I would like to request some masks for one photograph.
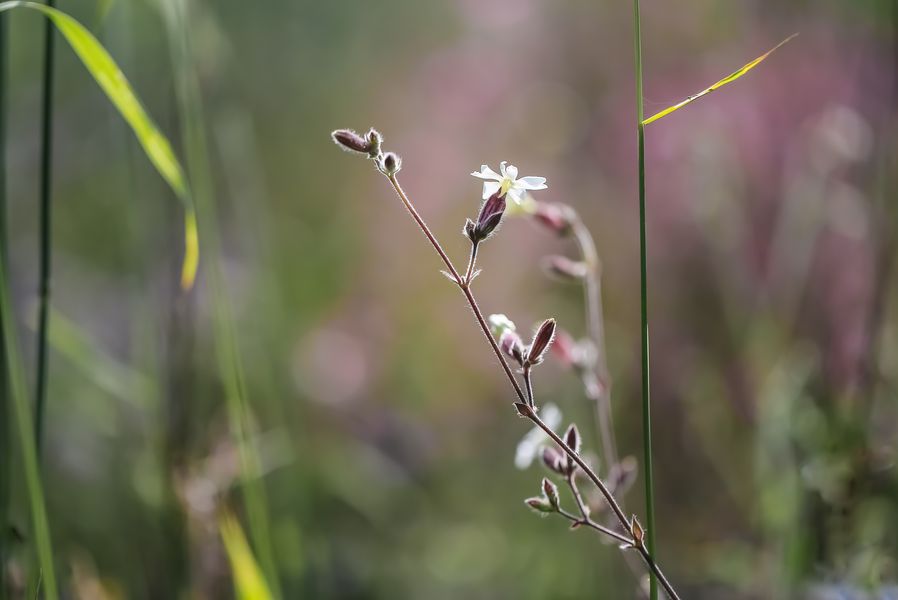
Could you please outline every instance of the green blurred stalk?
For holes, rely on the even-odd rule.
[[[175,83],[181,115],[181,124],[186,153],[188,174],[194,194],[201,255],[210,290],[216,357],[224,389],[230,428],[238,449],[242,477],[239,484],[246,510],[250,535],[262,569],[274,597],[282,597],[271,540],[270,525],[260,457],[252,439],[251,414],[233,317],[220,262],[221,250],[213,188],[199,84],[194,67],[187,22],[186,7],[184,0],[162,0],[162,7],[169,34],[176,77]]]
[[[7,372],[7,363],[4,344],[0,344],[0,598],[6,599],[7,595],[6,566],[8,561],[9,525],[8,521],[11,489],[11,452],[12,446],[10,438],[12,430],[10,426],[9,391]],[[0,262],[6,268],[7,244],[6,171],[6,122],[7,60],[8,36],[6,15],[0,15]],[[5,334],[6,320],[0,314],[0,338]]]
[[[39,239],[40,237],[37,342],[36,380],[35,397],[35,439],[39,457],[41,452],[43,436],[48,374],[47,355],[51,266],[52,237],[51,224],[51,209],[52,155],[54,46],[55,34],[53,21],[45,18],[44,43],[43,84],[41,106],[41,138]],[[47,6],[55,7],[55,0],[47,0]]]
[[[18,435],[32,522],[32,535],[35,544],[40,570],[39,577],[45,600],[58,600],[58,594],[53,562],[50,533],[39,468],[39,463],[30,404],[28,398],[23,368],[18,350],[10,306],[6,265],[0,259],[0,321],[6,325],[3,329],[3,344],[5,349],[7,370],[16,427]]]
[[[650,555],[656,560],[655,547],[654,489],[653,476],[650,388],[649,338],[648,315],[646,221],[645,158],[645,151],[642,40],[641,29],[641,16],[639,0],[634,0],[634,43],[636,90],[637,128],[638,178],[640,240],[641,319],[642,424],[643,432],[644,475],[646,508],[647,549]],[[654,573],[650,571],[650,600],[658,600],[658,584]]]

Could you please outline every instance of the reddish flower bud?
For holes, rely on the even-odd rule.
[[[525,500],[525,502],[530,508],[539,513],[543,514],[556,512],[547,499],[543,497],[533,497]]]
[[[522,340],[518,334],[511,330],[505,330],[501,335],[499,341],[499,345],[503,352],[514,360],[520,365],[523,361],[524,349]]]
[[[372,151],[372,146],[371,142],[354,131],[349,129],[340,129],[332,132],[332,138],[334,142],[346,150],[363,154],[368,154]]]
[[[560,507],[560,500],[557,486],[552,481],[547,478],[543,478],[542,485],[543,492],[546,498],[554,510],[558,510]]]
[[[566,205],[554,203],[539,202],[534,213],[534,217],[538,222],[558,235],[563,237],[569,235],[572,229],[572,224],[576,218],[576,214],[573,209]]]
[[[529,348],[527,350],[525,360],[529,365],[535,365],[541,362],[546,351],[549,347],[553,340],[556,324],[555,319],[547,319],[541,324],[533,338]]]
[[[564,437],[564,441],[568,448],[579,454],[582,441],[578,430],[576,424],[572,423],[567,430]]]
[[[544,267],[549,274],[566,281],[580,281],[587,276],[589,269],[588,265],[582,261],[575,261],[563,256],[550,256],[545,259]]]
[[[560,474],[565,474],[565,461],[563,456],[554,448],[547,446],[543,448],[542,455],[542,459],[545,466],[551,471]]]
[[[500,223],[506,207],[505,195],[500,192],[496,192],[485,201],[479,213],[473,235],[470,239],[475,243],[485,240],[490,236]]]

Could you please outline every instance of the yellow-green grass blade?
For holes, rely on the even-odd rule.
[[[219,528],[230,564],[237,600],[272,600],[272,595],[259,566],[252,553],[244,533],[236,517],[230,511],[224,511],[219,519]]]
[[[682,101],[659,112],[648,118],[643,121],[643,125],[647,125],[664,117],[673,112],[718,89],[740,78],[763,61],[775,51],[798,35],[799,34],[795,33],[784,40],[768,51],[729,75],[713,84],[704,90],[694,95],[688,97]]]
[[[172,149],[171,145],[146,112],[126,78],[114,60],[96,38],[79,22],[64,12],[38,3],[20,0],[0,2],[0,12],[18,8],[28,8],[44,14],[65,38],[91,75],[134,132],[148,158],[185,206],[185,253],[182,265],[181,283],[184,290],[192,287],[196,275],[199,257],[195,213],[191,196],[182,168]]]

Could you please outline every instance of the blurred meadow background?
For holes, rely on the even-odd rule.
[[[572,0],[406,0],[238,3],[231,0],[61,0],[57,5],[81,21],[110,51],[184,164],[200,208],[201,259],[196,288],[180,290],[184,211],[108,100],[56,32],[52,183],[52,288],[42,474],[59,583],[65,599],[232,598],[234,572],[222,542],[219,514],[227,507],[242,525],[274,595],[291,598],[632,598],[638,586],[617,547],[553,518],[537,519],[521,501],[537,492],[541,466],[514,468],[515,445],[531,427],[514,415],[509,390],[459,294],[439,273],[440,264],[385,182],[369,164],[341,153],[328,138],[332,128],[376,126],[403,160],[402,182],[452,257],[463,264],[468,247],[459,230],[479,208],[481,187],[469,172],[505,160],[549,182],[539,198],[571,204],[593,232],[601,259],[605,323],[617,441],[622,453],[640,458],[639,260],[631,3]],[[898,5],[894,0],[643,0],[646,113],[652,114],[719,79],[796,31],[801,34],[741,80],[646,128],[650,304],[658,558],[684,598],[898,598],[898,317],[895,298]],[[41,78],[44,19],[33,12],[6,12],[6,261],[29,393],[35,388]],[[574,250],[526,218],[509,219],[481,254],[478,296],[485,313],[506,313],[524,329],[550,315],[579,336],[584,330],[581,290],[545,277],[540,258]],[[3,530],[9,598],[18,598],[30,570],[33,535],[13,419],[5,418],[3,460],[13,470]],[[536,379],[537,394],[579,423],[589,449],[599,449],[591,408],[576,378],[550,360]],[[641,481],[623,499],[628,511],[644,513]]]

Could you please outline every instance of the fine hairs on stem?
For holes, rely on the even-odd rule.
[[[556,324],[554,319],[547,319],[538,328],[530,344],[525,346],[508,320],[498,328],[500,334],[498,342],[472,293],[472,283],[478,273],[475,269],[477,250],[472,248],[468,266],[463,277],[425,222],[397,179],[402,163],[397,154],[382,151],[383,136],[372,128],[367,134],[362,135],[350,130],[336,130],[332,135],[334,142],[345,150],[366,156],[374,161],[379,172],[387,178],[395,192],[446,268],[444,274],[460,289],[515,395],[518,414],[532,423],[549,437],[563,455],[554,465],[555,472],[562,474],[575,493],[579,516],[562,509],[555,484],[547,479],[543,480],[541,497],[527,499],[526,503],[539,513],[557,513],[577,526],[584,526],[616,540],[623,549],[635,549],[651,572],[672,600],[679,597],[646,546],[646,532],[635,516],[628,518],[606,484],[579,454],[579,434],[574,426],[569,429],[565,440],[540,418],[531,383],[532,369],[541,363],[555,335]],[[468,219],[463,230],[473,246],[478,246],[493,234],[503,215],[506,197],[520,204],[528,190],[545,189],[544,178],[518,176],[515,166],[501,163],[501,175],[483,165],[480,172],[472,175],[485,180],[484,189],[485,202],[476,221]],[[620,528],[618,532],[592,520],[574,479],[579,474],[585,476],[598,490],[611,510]],[[525,387],[521,386],[507,358],[516,361],[524,375]]]

